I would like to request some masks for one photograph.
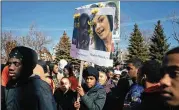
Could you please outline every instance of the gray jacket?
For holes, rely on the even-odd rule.
[[[85,84],[84,87],[83,85],[84,90],[86,93],[85,95],[81,97],[81,105],[80,110],[102,110],[104,106],[106,99],[106,93],[104,89],[101,85],[97,84],[93,87],[94,88],[88,89]]]

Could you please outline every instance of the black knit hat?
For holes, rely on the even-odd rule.
[[[99,73],[97,69],[91,66],[87,67],[87,68],[83,70],[83,78],[85,78],[89,76],[94,76],[96,79],[97,81],[99,78]]]

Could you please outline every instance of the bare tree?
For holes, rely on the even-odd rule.
[[[9,54],[12,48],[13,48],[17,45],[17,41],[14,39],[16,39],[15,35],[14,37],[11,31],[4,31],[3,33],[2,31],[1,38],[1,59],[3,59],[7,60]]]
[[[29,31],[27,35],[25,36],[20,37],[19,39],[19,43],[22,45],[30,47],[37,51],[39,53],[41,49],[50,43],[52,42],[50,41],[52,41],[50,37],[46,36],[42,31],[38,30],[36,25],[34,23],[30,25]]]
[[[172,23],[173,33],[173,37],[178,43],[179,45],[179,18],[176,14],[174,11],[170,17],[171,18],[173,19],[170,19],[171,23]]]
[[[149,46],[151,42],[150,37],[151,39],[152,34],[152,30],[141,30],[142,36],[144,40],[144,45]]]
[[[50,37],[46,36],[42,31],[38,30],[36,25],[35,24],[31,24],[33,25],[30,25],[29,32],[28,31],[27,35],[23,36],[14,36],[11,31],[6,31],[2,32],[1,41],[1,59],[3,58],[7,59],[9,53],[12,48],[18,45],[21,45],[29,47],[35,50],[36,50],[36,51],[40,56],[40,52],[43,48],[44,47],[50,43],[52,42],[50,41],[52,41]]]

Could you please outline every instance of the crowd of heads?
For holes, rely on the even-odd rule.
[[[143,62],[139,59],[136,58],[128,60],[124,66],[118,62],[112,67],[104,67],[96,65],[94,67],[87,64],[82,73],[83,80],[81,84],[85,84],[88,89],[92,88],[99,84],[105,88],[110,81],[114,82],[115,87],[117,87],[119,81],[126,78],[130,78],[136,83],[140,85],[144,88],[149,88],[155,85],[159,86],[161,89],[161,96],[163,97],[167,104],[174,107],[179,105],[179,66],[179,47],[175,47],[177,48],[172,49],[165,54],[162,64],[154,60],[150,60]],[[78,79],[76,76],[80,72],[75,73],[73,65],[70,62],[62,61],[58,65],[58,63],[41,60],[38,60],[37,54],[34,50],[27,47],[20,46],[16,47],[10,52],[9,57],[7,64],[1,66],[8,67],[8,78],[7,83],[12,82],[17,82],[22,80],[26,80],[34,74],[38,75],[52,87],[53,93],[59,87],[65,94],[69,90],[71,90],[74,83],[75,82],[71,82],[71,77]],[[74,92],[78,92],[82,94],[84,93],[79,91],[81,86],[73,89]],[[57,85],[52,83],[56,83],[57,80]],[[55,77],[57,79],[54,79],[54,75]],[[60,74],[61,76],[57,76]],[[3,72],[3,67],[2,70]]]

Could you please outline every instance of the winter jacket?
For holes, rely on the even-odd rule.
[[[116,92],[115,89],[115,85],[113,81],[114,80],[109,79],[108,81],[104,86],[104,88],[106,92],[106,100],[105,104],[103,108],[103,110],[110,110],[112,106],[113,110],[118,110],[117,106],[118,104],[117,99],[115,93]]]
[[[118,99],[118,108],[117,106],[118,110],[122,110],[123,108],[125,97],[128,91],[129,91],[132,84],[133,83],[132,79],[128,76],[125,77],[120,79],[118,82],[116,89],[116,96]]]
[[[39,76],[35,75],[35,76],[30,77],[26,79],[23,79],[23,81],[19,81],[15,84],[17,85],[12,85],[10,81],[8,83],[5,90],[5,96],[6,110],[56,110],[56,104],[54,99],[52,93],[50,86],[45,82],[42,80],[41,80]]]
[[[72,91],[73,90],[69,90],[64,94],[60,89],[59,87],[58,90],[57,88],[54,94],[54,97],[57,104],[57,110],[61,109],[60,108],[60,107],[64,110],[76,110],[74,106],[74,102],[76,101],[77,97],[77,93]]]
[[[141,95],[144,90],[143,86],[140,85],[136,83],[134,83],[131,87],[129,91],[126,95],[124,102],[124,106],[125,104],[127,108],[131,108],[131,110],[138,110],[136,108],[140,105],[141,101]],[[124,107],[125,109],[125,106]]]
[[[103,87],[102,85],[101,87],[101,85],[97,83],[93,88],[88,89],[86,85],[83,86],[83,88],[86,93],[85,95],[81,97],[81,103],[80,101],[81,107],[80,105],[80,110],[102,110],[106,100],[106,93]]]
[[[5,87],[1,85],[1,110],[5,110],[5,106],[6,108],[5,103]]]

